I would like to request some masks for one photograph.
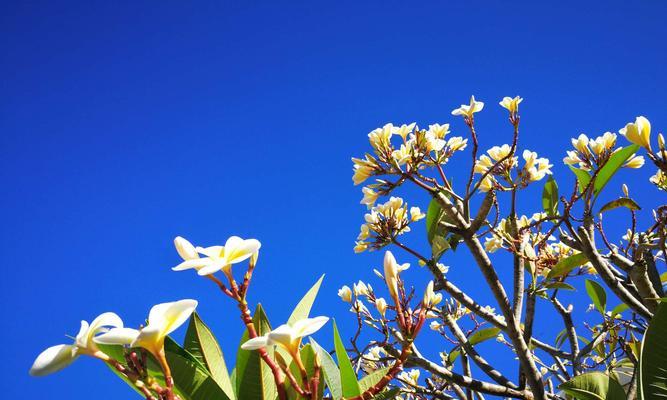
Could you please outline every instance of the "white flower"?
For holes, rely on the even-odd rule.
[[[352,292],[350,288],[346,285],[345,285],[338,290],[338,296],[345,302],[351,302],[352,294]]]
[[[296,322],[291,325],[285,324],[281,325],[265,335],[250,339],[240,347],[245,350],[254,350],[274,345],[278,345],[288,351],[290,355],[295,357],[298,355],[299,347],[303,337],[310,335],[318,331],[322,326],[328,322],[329,318],[322,316],[312,318],[306,318]]]
[[[577,139],[571,139],[572,144],[580,153],[584,154],[584,155],[589,153],[588,145],[589,141],[588,137],[584,134],[582,132]]]
[[[475,112],[478,112],[482,110],[484,106],[484,102],[479,102],[475,100],[474,96],[471,96],[470,105],[462,105],[458,108],[452,111],[452,115],[463,115],[471,118]]]
[[[434,307],[442,301],[442,293],[434,293],[434,282],[431,280],[428,284],[424,294],[423,301],[424,307],[429,308]]]
[[[412,207],[410,208],[411,222],[415,222],[422,219],[426,217],[427,216],[423,213],[422,213],[419,207]]]
[[[375,304],[376,308],[380,314],[384,317],[386,312],[387,307],[387,303],[385,299],[383,298],[378,298],[375,300]]]
[[[353,284],[353,291],[356,296],[367,296],[369,292],[369,288],[368,287],[363,281],[359,280],[357,284]]]
[[[622,135],[626,137],[626,139],[635,144],[637,144],[651,151],[650,139],[651,125],[648,119],[642,116],[636,117],[635,123],[628,123],[625,127],[620,129],[619,132]]]
[[[118,328],[123,326],[123,323],[119,316],[112,312],[108,312],[100,315],[89,324],[84,320],[81,321],[80,331],[76,336],[73,344],[63,344],[50,347],[43,351],[35,360],[29,372],[32,376],[44,376],[58,371],[66,367],[82,354],[96,357],[106,361],[109,357],[100,351],[93,339],[97,334],[108,331],[108,327]]]
[[[416,123],[412,123],[408,125],[404,124],[400,127],[395,127],[394,129],[394,133],[400,136],[405,140],[408,135],[413,131],[416,125]]]
[[[362,190],[364,196],[360,202],[360,204],[366,204],[369,209],[373,206],[376,201],[377,201],[379,194],[370,188],[364,187]]]
[[[384,259],[384,274],[386,283],[392,297],[395,301],[398,297],[398,289],[399,273],[409,268],[409,264],[398,264],[392,253],[390,251],[386,251]]]
[[[504,97],[502,101],[499,104],[504,108],[505,108],[510,111],[510,113],[514,114],[518,112],[519,103],[523,102],[523,98],[517,96],[513,98],[509,97]]]
[[[232,236],[226,241],[225,246],[213,246],[205,248],[199,247],[196,248],[197,252],[207,257],[200,258],[188,259],[172,269],[178,271],[189,269],[196,269],[201,276],[212,274],[221,270],[226,273],[229,273],[232,264],[238,263],[256,256],[262,244],[257,239],[243,239],[237,236]]]
[[[449,124],[445,124],[441,125],[436,123],[436,124],[429,125],[429,128],[427,132],[431,134],[435,137],[439,139],[444,139],[445,137],[449,132]]]
[[[105,333],[94,338],[95,342],[105,344],[121,344],[144,348],[159,358],[164,357],[164,341],[168,334],[169,334],[186,322],[195,309],[198,304],[196,300],[185,299],[178,301],[159,304],[152,307],[149,313],[148,324],[140,330],[120,327],[114,328]]]
[[[644,165],[645,161],[643,156],[633,156],[632,158],[627,161],[626,162],[623,166],[629,168],[637,169],[642,167]]]
[[[491,253],[495,252],[503,247],[503,242],[501,238],[494,235],[494,236],[485,239],[485,243],[484,244],[485,250]]]
[[[431,330],[438,331],[440,330],[443,325],[440,322],[436,321],[432,321],[429,326]]]

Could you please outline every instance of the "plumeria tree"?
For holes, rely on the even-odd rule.
[[[329,317],[309,315],[322,281],[321,277],[296,306],[287,322],[273,328],[264,310],[249,299],[252,277],[259,258],[260,242],[231,236],[223,246],[197,247],[179,236],[174,243],[182,262],[172,269],[204,278],[236,307],[244,329],[234,367],[230,373],[215,336],[195,311],[198,302],[189,299],[155,305],[139,329],[127,328],[116,313],[106,312],[88,324],[85,320],[72,343],[50,347],[39,355],[30,371],[34,375],[52,374],[82,355],[100,360],[147,400],[260,399],[451,399],[473,400],[493,396],[523,399],[653,399],[667,396],[667,310],[662,303],[664,295],[667,206],[659,204],[667,190],[667,154],[662,134],[652,143],[649,120],[641,116],[615,133],[607,132],[593,139],[583,134],[574,139],[563,161],[574,174],[554,180],[551,161],[519,145],[521,97],[505,97],[500,103],[508,112],[510,142],[482,151],[474,117],[485,105],[473,97],[451,113],[467,127],[459,137],[450,134],[450,124],[433,124],[423,130],[414,123],[395,126],[389,123],[368,134],[371,150],[361,158],[354,158],[354,184],[366,183],[361,203],[369,207],[353,250],[357,252],[381,250],[380,290],[362,281],[338,289],[339,298],[349,303],[358,327],[350,337],[343,336],[332,321],[334,344],[321,345],[311,337],[329,322]],[[648,157],[658,204],[637,204],[624,184],[618,197],[606,188],[620,169],[645,170]],[[464,253],[484,279],[476,289],[489,295],[477,298],[447,277],[453,253]],[[426,212],[397,196],[405,185],[425,192],[430,200]],[[423,267],[429,283],[418,289],[405,277],[411,262]],[[421,350],[428,329],[438,334],[441,351],[433,358]],[[587,304],[572,304],[566,293],[579,290],[590,298],[591,313],[574,313]],[[467,156],[469,163],[463,173],[448,170],[450,159]],[[553,337],[538,337],[535,332],[540,323],[559,327]],[[187,322],[185,340],[179,344],[168,335]],[[637,217],[640,207],[652,208],[650,224],[642,224]],[[519,212],[518,201],[523,194],[534,209],[525,215]],[[420,230],[425,241],[419,246],[405,236]],[[526,189],[539,185],[543,198],[534,200]],[[537,308],[550,307],[552,314],[536,313]],[[602,223],[604,215],[613,215],[614,221]],[[452,175],[466,177],[455,185]],[[621,229],[626,235],[614,237]]]

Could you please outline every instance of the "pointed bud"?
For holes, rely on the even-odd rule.
[[[622,186],[622,190],[625,197],[629,197],[629,193],[628,188],[626,184],[623,184]]]

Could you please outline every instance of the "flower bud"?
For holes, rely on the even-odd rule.
[[[387,307],[387,303],[385,299],[383,298],[379,298],[375,300],[375,305],[378,311],[381,315],[383,318],[385,315]]]
[[[352,297],[352,293],[351,289],[347,286],[346,285],[344,286],[338,290],[338,296],[345,302],[351,302]]]
[[[622,186],[622,190],[625,197],[629,197],[629,193],[628,188],[626,184],[623,184]]]
[[[180,256],[185,260],[200,258],[194,246],[187,240],[181,236],[177,236],[174,240],[174,244],[177,251]]]

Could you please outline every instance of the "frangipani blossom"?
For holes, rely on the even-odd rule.
[[[524,100],[519,96],[517,96],[513,98],[505,96],[503,99],[499,104],[504,108],[505,108],[512,114],[516,114],[518,111],[519,104]]]
[[[196,300],[185,299],[178,301],[159,304],[152,307],[149,313],[148,324],[143,328],[139,330],[120,327],[109,330],[108,332],[94,338],[94,342],[105,344],[119,344],[145,348],[159,358],[163,355],[163,347],[166,336],[185,323],[193,312],[198,304]]]
[[[398,264],[394,256],[390,251],[386,251],[384,259],[384,275],[387,286],[393,299],[396,300],[398,297],[398,289],[399,273],[409,268],[409,264]]]
[[[479,102],[475,100],[474,96],[471,96],[470,105],[462,105],[458,108],[452,111],[452,115],[462,115],[471,118],[475,112],[478,112],[482,110],[484,106],[484,102]]]
[[[123,323],[119,316],[112,312],[108,312],[100,315],[93,320],[91,324],[84,320],[81,321],[80,332],[76,335],[73,345],[63,344],[50,347],[43,351],[35,360],[29,372],[32,376],[42,376],[56,372],[67,366],[75,360],[80,355],[84,354],[99,358],[103,360],[107,360],[108,356],[100,351],[94,341],[95,336],[100,333],[107,331],[109,327],[122,328]]]
[[[625,127],[620,129],[619,133],[624,136],[631,142],[635,144],[639,145],[651,151],[650,139],[651,125],[648,119],[642,116],[636,118],[635,123],[628,123]]]
[[[313,318],[306,318],[298,321],[291,325],[287,324],[281,325],[265,335],[256,337],[248,340],[240,347],[245,350],[255,350],[275,345],[279,345],[289,352],[293,356],[297,355],[303,337],[310,335],[316,332],[329,321],[329,317],[320,316]]]
[[[256,239],[243,239],[237,236],[232,236],[226,241],[225,246],[213,246],[205,248],[200,247],[196,247],[196,252],[207,257],[183,259],[185,260],[171,270],[178,271],[189,269],[196,269],[199,275],[205,276],[222,270],[228,274],[232,264],[241,262],[255,256],[262,244]],[[191,256],[189,251],[182,254],[180,249],[178,254]],[[181,240],[180,242],[181,246],[187,247]],[[177,243],[177,251],[180,246]]]

